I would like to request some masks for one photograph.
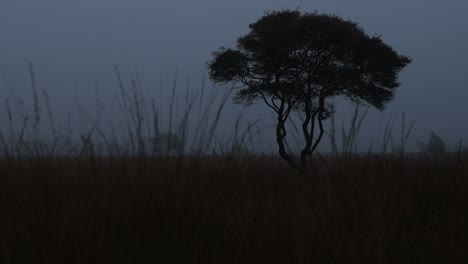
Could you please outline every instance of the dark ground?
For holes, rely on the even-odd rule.
[[[362,157],[328,160],[328,167],[321,165],[320,172],[314,171],[305,176],[295,173],[280,160],[270,157],[251,157],[236,160],[228,157],[181,158],[101,159],[94,158],[13,160],[0,160],[0,263],[257,263],[468,263],[468,157],[444,157],[437,160],[380,156]]]

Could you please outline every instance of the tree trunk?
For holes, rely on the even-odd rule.
[[[285,107],[285,103],[284,99],[281,99],[281,103],[279,108],[277,112],[277,116],[276,137],[277,143],[280,156],[292,167],[300,170],[300,165],[287,153],[284,142],[287,133],[284,125],[286,120],[284,117]]]
[[[282,115],[278,115],[278,118],[276,130],[276,136],[277,142],[279,149],[279,153],[282,158],[293,168],[301,170],[301,166],[288,154],[285,148],[284,141],[286,134],[284,126],[284,122],[281,116]]]
[[[319,97],[319,107],[317,111],[312,114],[312,103],[310,102],[307,103],[305,109],[306,113],[306,117],[303,122],[302,126],[304,137],[306,141],[306,144],[304,148],[301,152],[300,161],[300,167],[301,171],[306,172],[308,169],[307,158],[312,155],[315,150],[323,137],[324,131],[322,119],[323,112],[325,108],[325,102],[323,97]],[[313,141],[314,139],[315,121],[316,116],[318,120],[319,130],[319,134],[314,143]],[[309,131],[309,125],[311,126]]]

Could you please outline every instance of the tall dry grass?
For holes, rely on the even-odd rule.
[[[299,174],[274,155],[250,154],[242,148],[246,142],[254,143],[255,122],[242,126],[242,115],[234,122],[232,134],[223,142],[217,139],[216,132],[229,94],[221,95],[218,89],[208,90],[203,83],[200,94],[193,94],[186,90],[182,113],[162,122],[159,109],[154,100],[146,101],[138,75],[127,88],[117,66],[115,72],[120,94],[117,98],[122,118],[127,125],[123,138],[115,134],[115,126],[108,117],[108,111],[102,104],[96,103],[106,121],[100,121],[79,105],[77,110],[91,123],[91,129],[78,135],[79,141],[73,141],[70,131],[59,132],[54,121],[49,121],[55,140],[48,144],[41,142],[40,123],[43,118],[42,106],[46,105],[48,120],[53,120],[53,111],[46,92],[40,89],[32,65],[29,65],[33,94],[33,110],[29,111],[17,98],[5,102],[10,127],[0,131],[0,263],[334,263],[466,263],[468,258],[468,156],[461,153],[446,154],[440,159],[402,155],[412,125],[406,126],[402,115],[401,152],[387,155],[387,144],[392,138],[388,125],[383,136],[381,154],[369,153],[364,155],[356,153],[356,138],[365,115],[357,107],[349,131],[342,133],[343,141],[342,152],[338,151],[333,129],[329,134],[335,155],[315,156],[307,175]],[[170,94],[170,112],[176,111],[177,73]],[[182,149],[171,148],[174,137],[162,137],[164,130],[178,136],[184,144]],[[197,120],[195,129],[189,126],[189,120]],[[104,155],[99,151],[98,142],[104,145]],[[13,118],[14,108],[18,111],[19,121]],[[41,90],[46,104],[40,101]],[[112,128],[106,133],[105,126]]]
[[[468,259],[468,192],[468,158],[446,160],[439,163],[423,159],[402,159],[398,156],[372,156],[328,160],[329,166],[305,176],[289,168],[276,158],[270,156],[241,158],[234,161],[223,157],[95,158],[5,159],[1,161],[0,196],[0,263],[465,263]]]

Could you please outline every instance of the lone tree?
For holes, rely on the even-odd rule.
[[[236,83],[241,84],[234,100],[239,103],[251,104],[258,99],[275,111],[277,117],[276,130],[276,138],[280,155],[293,167],[303,171],[307,170],[307,159],[319,145],[324,133],[323,121],[329,117],[334,109],[326,101],[336,96],[344,96],[351,100],[369,104],[379,109],[383,109],[386,103],[392,99],[396,88],[400,86],[397,75],[411,60],[407,57],[400,55],[391,47],[385,44],[379,36],[368,36],[358,24],[333,15],[313,13],[302,13],[298,11],[285,10],[269,12],[249,26],[251,32],[238,38],[236,49],[222,47],[213,54],[214,58],[208,63],[210,76],[213,81],[221,83]],[[285,124],[292,111],[298,111],[302,117],[302,132],[305,142],[298,161],[285,149],[285,138],[287,134]]]

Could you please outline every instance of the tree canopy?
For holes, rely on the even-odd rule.
[[[323,120],[327,118],[333,110],[326,101],[332,97],[341,96],[382,109],[393,99],[396,88],[400,86],[398,74],[411,60],[407,57],[398,54],[394,49],[383,42],[380,36],[368,36],[357,23],[343,19],[335,15],[312,13],[302,13],[298,11],[285,10],[269,12],[250,25],[250,32],[238,38],[236,48],[221,48],[214,53],[214,58],[208,63],[211,80],[227,84],[232,82],[242,84],[235,97],[236,102],[250,104],[258,99],[262,100],[277,113],[278,118],[276,135],[280,154],[292,166],[305,169],[307,156],[311,155],[319,143],[323,135]],[[301,153],[301,164],[297,163],[291,155],[286,152],[284,145],[286,134],[285,123],[288,119],[291,111],[299,111],[303,116],[302,129],[306,143]],[[319,132],[314,141],[314,132],[317,128]],[[314,125],[318,122],[318,128]]]

